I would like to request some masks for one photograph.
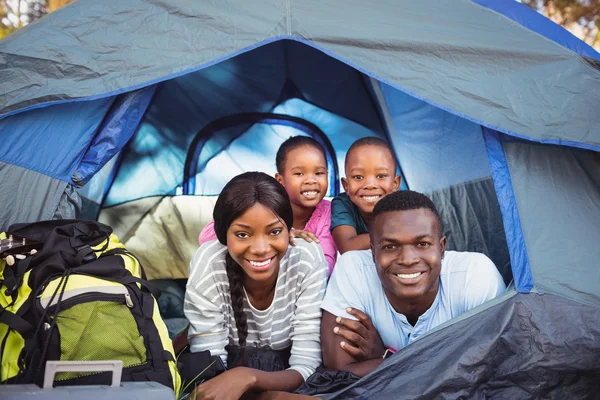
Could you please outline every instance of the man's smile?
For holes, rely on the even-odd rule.
[[[393,271],[388,272],[393,278],[393,279],[404,285],[413,285],[421,281],[423,277],[427,276],[427,271],[413,271],[415,272],[409,271]]]

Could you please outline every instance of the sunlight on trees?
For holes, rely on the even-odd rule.
[[[600,51],[600,0],[521,0],[522,3],[534,9],[567,29],[576,36],[584,41],[591,46]]]
[[[67,4],[73,0],[0,0],[0,39],[20,28]]]

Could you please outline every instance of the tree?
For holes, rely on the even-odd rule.
[[[0,39],[25,25],[32,22],[53,11],[71,2],[73,0],[0,0]]]
[[[600,0],[522,0],[522,3],[534,9],[564,27],[593,47],[600,51]]]

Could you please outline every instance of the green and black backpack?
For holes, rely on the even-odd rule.
[[[122,381],[155,381],[179,391],[180,380],[166,326],[160,316],[156,300],[157,294],[145,279],[141,266],[136,258],[124,248],[108,226],[92,221],[58,220],[11,226],[8,232],[0,234],[0,276],[0,383],[42,383],[46,360],[80,361],[123,360]],[[84,373],[65,372],[56,374],[56,385],[93,385],[110,383],[110,373]],[[28,254],[14,254],[25,248]],[[37,246],[37,252],[28,250]]]

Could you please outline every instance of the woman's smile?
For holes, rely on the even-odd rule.
[[[244,260],[249,263],[251,268],[257,272],[262,272],[268,270],[271,266],[277,255],[273,255],[273,256],[259,260],[255,259],[254,260],[246,259]]]

